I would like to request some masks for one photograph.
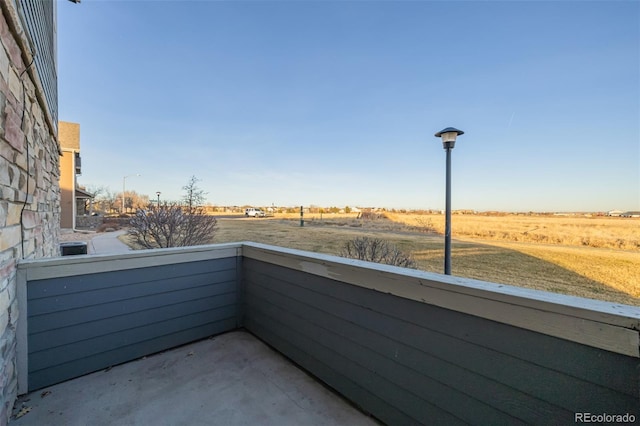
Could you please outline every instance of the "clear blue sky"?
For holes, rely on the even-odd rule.
[[[640,3],[635,1],[578,2],[568,1],[443,2],[419,1],[84,1],[80,4],[58,1],[58,62],[60,120],[81,123],[82,185],[104,185],[121,192],[123,176],[140,173],[127,179],[127,188],[152,197],[161,190],[163,199],[177,199],[191,174],[199,177],[211,203],[219,205],[346,205],[444,209],[445,150],[433,134],[448,125],[464,130],[453,151],[453,209],[529,211],[573,211],[640,210]]]

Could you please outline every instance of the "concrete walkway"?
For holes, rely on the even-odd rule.
[[[372,426],[379,424],[355,408],[250,334],[242,331],[236,331],[110,368],[53,386],[38,390],[18,399],[17,411],[22,411],[23,416],[10,422],[10,426],[51,425],[94,425],[190,425],[312,426],[329,425]]]
[[[91,239],[88,244],[88,254],[110,254],[125,253],[131,251],[129,247],[118,239],[119,236],[125,234],[127,230],[121,230],[119,231],[102,233]]]

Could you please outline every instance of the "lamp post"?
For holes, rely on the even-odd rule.
[[[446,151],[446,188],[445,233],[445,245],[444,268],[444,273],[447,275],[451,275],[451,151],[454,147],[457,136],[465,133],[452,127],[448,127],[435,134],[435,137],[440,137],[443,143],[443,147]]]
[[[157,198],[157,208],[161,207],[160,206],[160,198],[161,192],[159,191],[156,192]]]
[[[125,210],[125,191],[126,179],[129,177],[137,176],[141,176],[140,174],[137,174],[133,175],[128,175],[123,177],[123,183],[122,202],[122,214],[124,214]]]

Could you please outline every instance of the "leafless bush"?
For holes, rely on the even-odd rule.
[[[131,227],[128,233],[137,243],[146,248],[160,248],[189,246],[206,244],[212,241],[217,225],[216,218],[202,213],[199,208],[187,208],[175,203],[158,206],[149,206],[148,210],[139,209],[130,222]]]
[[[186,187],[182,187],[186,192],[184,199],[184,204],[174,203],[166,203],[160,206],[149,205],[146,209],[138,209],[130,222],[131,227],[128,233],[137,243],[146,248],[161,248],[190,246],[211,243],[217,226],[217,221],[215,217],[207,215],[205,208],[201,205],[204,200],[204,193],[196,185],[197,179],[193,176]]]
[[[347,242],[342,249],[339,255],[345,257],[379,263],[416,269],[417,265],[410,255],[403,252],[396,246],[385,240],[377,238],[362,237],[358,237]]]
[[[418,217],[417,219],[416,217],[417,228],[420,232],[431,233],[435,233],[435,228],[430,218]]]
[[[108,230],[106,229],[115,230],[119,230],[121,225],[117,222],[112,221],[108,221],[103,223],[96,229],[96,232],[101,233],[105,232]]]
[[[384,214],[379,213],[375,212],[370,212],[366,211],[364,212],[360,212],[357,217],[357,219],[368,220],[377,220],[383,218],[384,218]]]

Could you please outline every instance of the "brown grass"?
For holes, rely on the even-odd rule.
[[[640,221],[626,218],[603,218],[512,216],[492,217],[455,215],[453,219],[454,239],[452,253],[453,261],[452,273],[458,276],[632,305],[640,305],[640,244]],[[336,255],[347,241],[358,236],[381,237],[397,245],[401,250],[411,253],[421,270],[442,273],[443,245],[442,236],[428,230],[442,231],[444,227],[444,215],[387,214],[387,219],[371,220],[356,219],[357,214],[305,214],[305,227],[299,227],[299,214],[279,214],[272,218],[219,219],[219,226],[214,243],[252,241]],[[625,250],[601,247],[621,247]]]
[[[500,216],[454,215],[452,219],[452,238],[465,238],[514,242],[524,242],[584,247],[607,248],[640,251],[640,220],[635,218],[560,216],[526,216],[512,215]],[[387,219],[410,226],[421,226],[427,223],[432,225],[436,232],[444,233],[444,215],[429,215],[386,213]]]
[[[637,272],[640,268],[640,254],[633,252],[577,247],[547,246],[532,244],[494,241],[488,242],[454,240],[452,252],[452,274],[459,276],[512,285],[633,305],[640,305],[640,284]],[[218,232],[215,238],[216,243],[243,241],[252,241],[317,252],[336,254],[347,241],[358,236],[374,236],[384,238],[397,245],[403,251],[412,253],[421,270],[442,273],[443,245],[441,236],[417,232],[415,225],[387,220],[367,221],[347,217],[334,220],[307,218],[304,227],[299,227],[299,220],[265,219],[220,219]]]
[[[605,249],[600,249],[527,244],[496,242],[493,245],[520,252],[563,268],[597,282],[605,283],[612,288],[640,299],[640,254],[628,251]]]

